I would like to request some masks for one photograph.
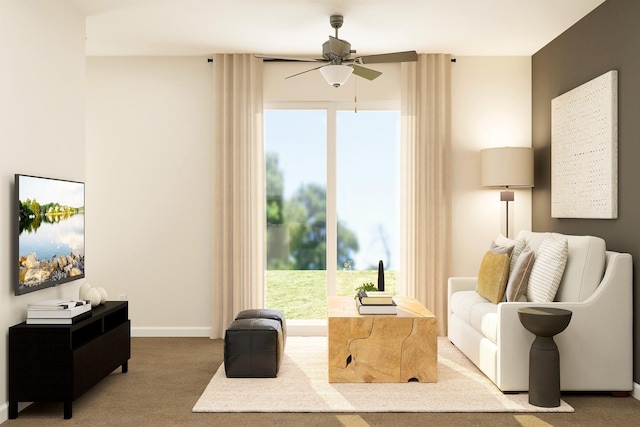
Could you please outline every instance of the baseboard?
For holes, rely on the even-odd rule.
[[[131,337],[211,337],[211,327],[131,327]],[[327,320],[292,320],[287,322],[287,336],[327,336]]]
[[[631,396],[638,400],[640,400],[640,384],[634,382],[633,384],[633,388],[631,394]]]
[[[0,406],[0,424],[1,424],[8,420],[8,402],[6,402],[1,405]],[[32,402],[18,402],[18,412],[22,411],[25,408],[32,404]]]
[[[1,405],[0,406],[0,424],[1,424],[8,420],[8,402],[6,402]]]
[[[211,337],[211,327],[131,327],[131,336],[134,337]]]

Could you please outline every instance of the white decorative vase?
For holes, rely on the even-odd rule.
[[[80,286],[79,291],[79,298],[80,300],[84,300],[88,298],[85,297],[86,292],[93,287],[88,283],[84,283]]]
[[[100,294],[97,289],[93,288],[91,288],[86,291],[84,295],[84,299],[89,300],[92,307],[94,307],[98,306],[101,302],[101,298]]]
[[[96,288],[100,296],[100,302],[101,304],[108,300],[106,299],[108,298],[106,290],[102,287],[101,286]]]

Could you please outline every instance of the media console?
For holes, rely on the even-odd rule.
[[[9,367],[8,371],[9,419],[15,419],[18,415],[18,402],[64,402],[64,419],[72,418],[72,402],[91,387],[107,376],[121,365],[123,374],[127,372],[130,355],[130,324],[127,301],[108,301],[92,309],[91,316],[83,319],[72,325],[28,325],[24,322],[9,328]]]

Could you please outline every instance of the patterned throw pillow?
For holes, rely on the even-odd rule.
[[[537,302],[549,302],[553,301],[558,290],[565,268],[568,256],[568,243],[566,238],[562,238],[549,234],[541,243],[535,255],[535,261],[532,268],[526,293],[528,301]]]
[[[506,254],[497,254],[491,251],[487,251],[484,256],[479,270],[476,290],[480,296],[496,304],[503,299],[509,274],[510,264],[509,256]]]

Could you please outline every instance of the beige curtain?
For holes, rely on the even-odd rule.
[[[400,291],[421,301],[438,318],[438,333],[442,336],[447,334],[447,279],[450,274],[451,254],[449,167],[451,142],[450,95],[451,56],[447,54],[420,54],[418,62],[401,64],[402,89],[401,96],[402,135],[401,154],[401,234],[399,282]]]
[[[213,153],[214,159],[213,230],[212,289],[211,338],[222,338],[228,324],[240,310],[250,308],[262,308],[264,303],[264,228],[265,224],[264,179],[262,61],[249,54],[216,54],[213,59],[214,99],[213,117],[214,145]]]

